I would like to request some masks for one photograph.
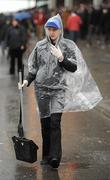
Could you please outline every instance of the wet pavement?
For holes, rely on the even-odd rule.
[[[98,105],[96,108],[87,112],[73,113],[67,113],[63,115],[62,120],[62,136],[63,154],[61,164],[58,170],[52,170],[50,166],[40,166],[41,154],[41,132],[40,128],[39,117],[36,110],[37,109],[34,94],[34,90],[32,85],[24,90],[24,107],[25,121],[24,119],[25,133],[26,137],[32,139],[36,142],[39,147],[38,154],[38,161],[32,164],[21,162],[16,160],[15,156],[12,142],[11,138],[13,135],[17,135],[17,125],[19,118],[19,92],[17,88],[17,83],[18,79],[17,74],[14,76],[8,74],[9,62],[4,55],[4,58],[0,53],[0,124],[1,128],[0,133],[0,180],[67,180],[110,180],[110,48],[103,49],[95,43],[93,47],[88,47],[85,42],[80,42],[79,46],[81,49],[91,72],[99,87],[101,91],[104,98]],[[27,55],[25,55],[25,72],[27,68]],[[32,47],[33,41],[31,45]]]

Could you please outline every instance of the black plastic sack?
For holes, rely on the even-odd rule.
[[[14,136],[13,135],[12,140],[14,144],[14,148],[17,161],[18,160],[25,161],[25,162],[34,163],[36,160],[37,162],[37,154],[38,146],[31,140],[24,138]]]

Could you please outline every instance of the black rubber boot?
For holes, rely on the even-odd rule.
[[[50,165],[53,166],[51,167],[55,169],[59,167],[59,160],[55,158],[54,158],[50,161]]]

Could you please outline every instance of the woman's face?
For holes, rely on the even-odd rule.
[[[60,30],[55,28],[49,27],[47,28],[47,32],[51,40],[55,41],[59,36],[60,32]]]

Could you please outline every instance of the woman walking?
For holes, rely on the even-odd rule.
[[[61,118],[63,112],[78,111],[83,111],[91,109],[102,99],[101,95],[96,84],[91,75],[81,54],[80,51],[74,42],[68,39],[63,38],[63,30],[62,21],[59,15],[55,15],[47,21],[45,25],[46,37],[42,41],[38,41],[30,56],[28,62],[28,75],[21,85],[19,82],[19,89],[25,86],[29,86],[34,79],[35,92],[39,109],[39,113],[40,117],[42,134],[42,159],[41,164],[50,164],[54,168],[58,168],[60,163],[62,154],[61,135]]]

